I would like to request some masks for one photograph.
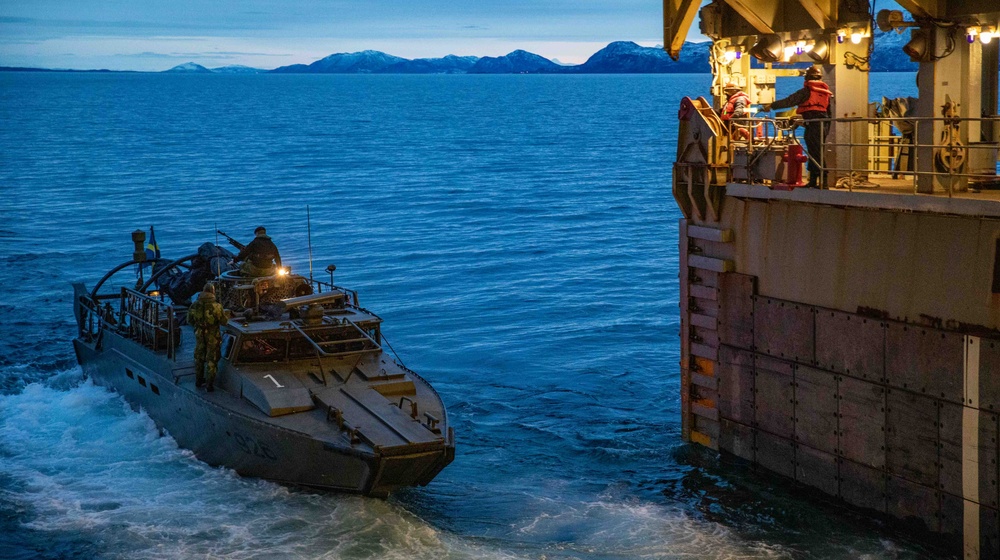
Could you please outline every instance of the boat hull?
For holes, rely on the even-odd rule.
[[[229,467],[241,475],[314,488],[383,497],[398,487],[427,484],[454,456],[454,446],[444,446],[440,449],[388,456],[376,451],[355,448],[344,435],[334,432],[325,439],[283,427],[256,413],[246,401],[221,390],[211,394],[194,390],[189,375],[177,378],[174,363],[161,354],[152,353],[134,342],[111,333],[104,333],[95,343],[74,339],[75,351],[85,374],[98,384],[116,390],[136,410],[144,410],[160,429],[170,434],[180,446],[189,449],[201,460],[211,465]]]

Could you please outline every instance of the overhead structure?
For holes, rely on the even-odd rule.
[[[711,91],[686,91],[677,116],[677,153],[670,190],[683,217],[678,228],[682,438],[724,452],[827,493],[848,504],[905,521],[948,553],[966,558],[1000,558],[1000,208],[998,84],[1000,61],[1000,3],[995,0],[897,0],[903,10],[874,10],[873,3],[857,0],[712,0],[699,8],[690,2],[667,0],[664,5],[665,48],[676,60],[698,9],[700,32],[710,38]],[[775,102],[779,77],[800,77],[806,68],[815,68],[833,92],[829,118],[810,121],[822,123],[820,147],[803,157],[801,122],[789,115],[764,115],[763,106]],[[869,97],[869,87],[876,33],[909,34],[902,51],[917,64],[918,97]],[[749,113],[738,117],[726,96],[735,87],[747,94]],[[809,160],[818,189],[805,188],[802,161]],[[784,86],[783,96],[802,86],[798,79]]]

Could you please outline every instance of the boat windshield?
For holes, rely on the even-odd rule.
[[[245,338],[241,341],[238,361],[243,362],[276,362],[285,360],[287,345],[287,340],[281,337],[253,337],[249,338]]]

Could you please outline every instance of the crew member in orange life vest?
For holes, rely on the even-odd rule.
[[[732,118],[740,119],[748,117],[746,110],[750,102],[749,96],[744,92],[735,84],[731,82],[724,85],[724,91],[727,96],[727,101],[722,110],[720,117],[730,128],[730,133],[732,138],[738,140],[745,140],[750,138],[750,134],[749,129],[745,126],[729,122]]]
[[[785,98],[762,106],[763,110],[767,111],[797,106],[797,112],[804,120],[804,138],[809,158],[807,166],[810,175],[808,184],[808,188],[820,188],[825,184],[819,164],[821,157],[823,140],[830,130],[830,122],[819,122],[814,119],[825,119],[831,117],[830,106],[830,99],[834,96],[827,85],[821,81],[821,71],[814,66],[808,69],[805,74],[805,87]]]

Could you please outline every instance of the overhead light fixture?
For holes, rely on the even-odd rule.
[[[856,27],[852,29],[851,36],[850,34],[851,43],[856,45],[861,43],[861,41],[864,37],[864,33],[861,29]]]
[[[829,43],[824,39],[821,38],[816,40],[811,49],[807,50],[807,55],[814,61],[818,63],[824,63],[828,60],[829,52]]]
[[[975,27],[969,27],[966,29],[967,41],[969,44],[973,43],[978,32],[978,29]]]
[[[902,11],[898,10],[891,10],[885,9],[879,11],[876,16],[876,24],[879,29],[884,32],[888,32],[895,28],[906,27],[914,25],[914,23],[904,21],[904,17]]]
[[[848,32],[846,28],[842,28],[838,30],[837,38],[837,42],[839,43],[843,43],[844,42],[846,37],[847,37]]]
[[[911,39],[902,49],[910,58],[914,62],[919,62],[925,60],[928,52],[930,43],[928,35],[926,31],[922,29],[913,29],[911,32]]]
[[[979,35],[982,44],[988,44],[996,34],[995,27],[990,27],[985,29],[982,29]]]
[[[750,50],[751,55],[763,62],[776,62],[783,56],[783,41],[777,34],[770,34],[761,36],[755,45]]]

